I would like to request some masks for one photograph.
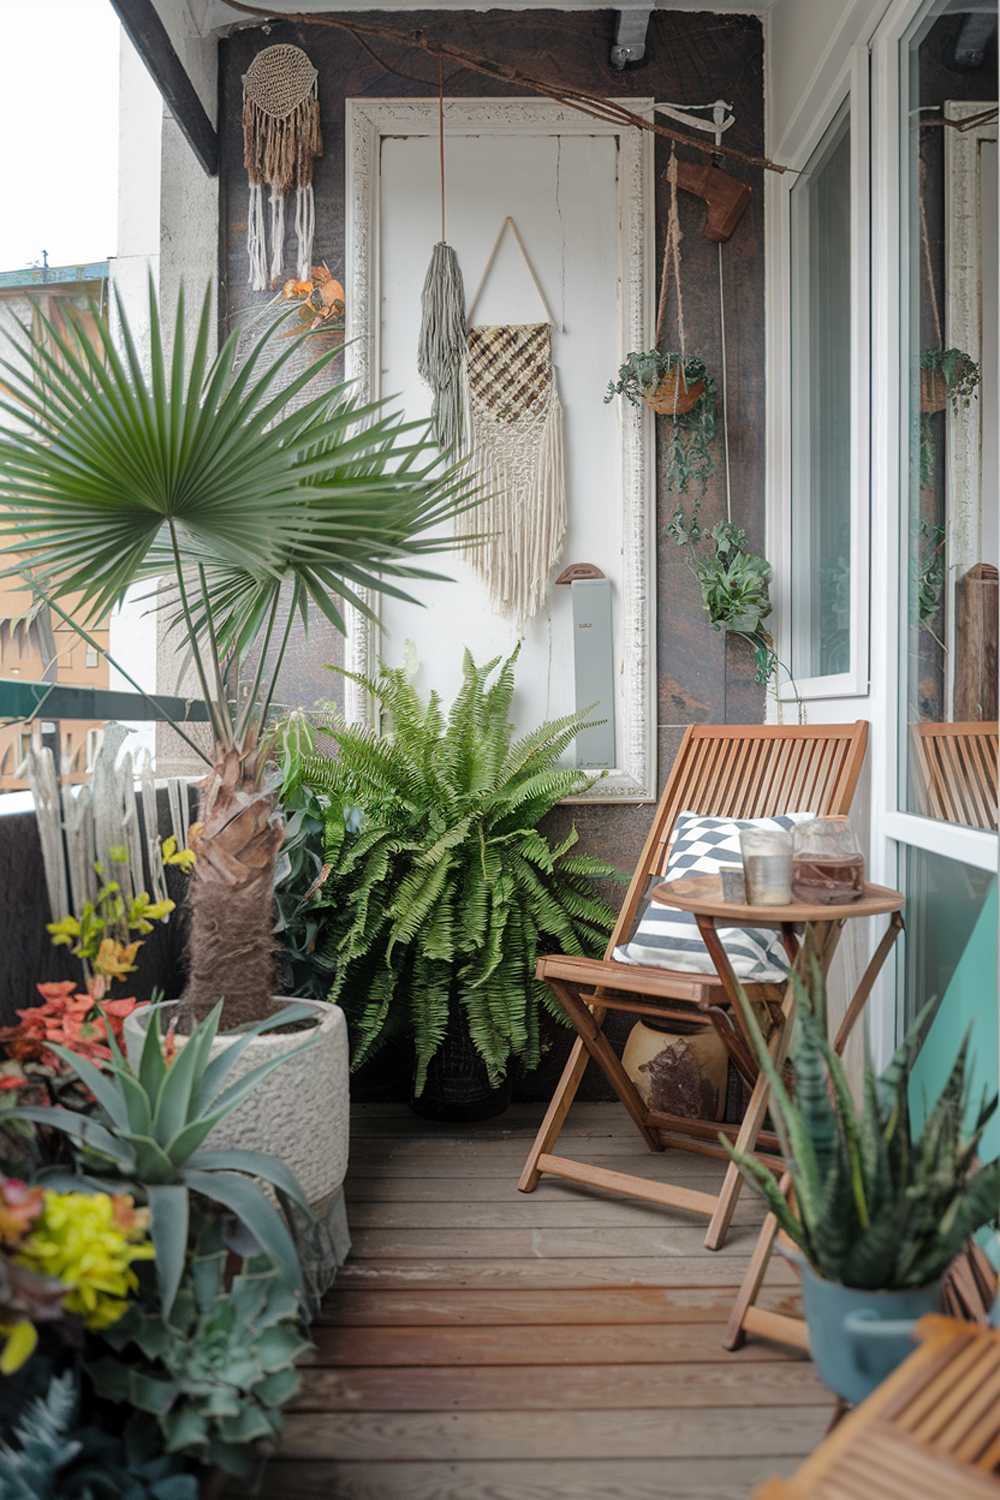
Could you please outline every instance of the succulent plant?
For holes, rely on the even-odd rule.
[[[281,1408],[299,1387],[295,1360],[310,1347],[300,1331],[298,1298],[265,1257],[253,1258],[228,1286],[225,1279],[226,1253],[217,1234],[205,1234],[175,1299],[170,1321],[136,1304],[104,1337],[124,1358],[105,1357],[86,1367],[98,1393],[107,1400],[126,1403],[156,1419],[167,1454],[182,1454],[239,1476],[251,1473],[258,1457],[257,1445],[275,1439],[282,1425]]]
[[[192,1032],[168,1067],[158,1007],[152,1008],[138,1069],[133,1068],[108,1032],[113,1061],[108,1073],[59,1045],[51,1047],[94,1095],[97,1107],[94,1117],[59,1108],[24,1108],[20,1116],[64,1132],[77,1146],[82,1172],[47,1171],[42,1175],[46,1185],[72,1191],[87,1185],[100,1191],[127,1192],[149,1203],[163,1319],[168,1319],[184,1269],[188,1245],[191,1192],[197,1193],[236,1217],[294,1287],[301,1288],[301,1271],[293,1240],[279,1213],[251,1177],[263,1179],[304,1210],[308,1207],[296,1179],[280,1160],[249,1150],[202,1150],[211,1131],[245,1099],[274,1068],[312,1043],[312,1039],[253,1069],[227,1088],[224,1081],[254,1035],[274,1026],[274,1017],[247,1027],[214,1059],[211,1054],[222,1010],[221,1004]],[[282,1025],[312,1018],[308,1009],[291,1007],[281,1012]]]
[[[130,1420],[121,1436],[79,1424],[79,1391],[75,1374],[68,1372],[52,1377],[44,1394],[31,1402],[14,1427],[12,1445],[0,1445],[0,1500],[198,1500],[198,1482],[184,1460],[164,1454],[157,1427],[146,1419]]]
[[[808,986],[795,976],[797,1016],[791,1058],[794,1075],[794,1102],[768,1051],[749,1000],[740,992],[741,1007],[754,1040],[759,1063],[772,1088],[772,1111],[794,1188],[796,1208],[792,1211],[770,1173],[754,1158],[727,1148],[747,1181],[761,1193],[783,1229],[801,1249],[820,1277],[860,1289],[885,1290],[927,1286],[940,1277],[970,1236],[995,1216],[1000,1198],[1000,1159],[976,1170],[977,1151],[985,1126],[997,1108],[997,1094],[985,1098],[972,1113],[972,1128],[966,1135],[963,1122],[971,1116],[967,1070],[969,1035],[963,1040],[951,1073],[918,1138],[912,1133],[908,1093],[912,1071],[934,1004],[924,1008],[881,1078],[866,1069],[863,1109],[855,1107],[842,1063],[824,1034],[825,992],[819,968],[813,965]]]

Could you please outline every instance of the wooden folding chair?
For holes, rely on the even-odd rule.
[[[913,741],[920,782],[920,792],[923,809],[929,817],[968,827],[996,830],[998,825],[998,722],[969,721],[956,723],[921,723],[913,726]]]
[[[675,821],[680,812],[741,819],[812,810],[818,815],[846,815],[850,809],[867,748],[868,722],[836,725],[691,726],[686,731],[603,960],[553,954],[538,960],[537,971],[579,1032],[519,1180],[519,1191],[532,1192],[544,1172],[584,1185],[702,1214],[711,1219],[705,1245],[715,1250],[723,1244],[740,1186],[739,1173],[728,1174],[723,1193],[714,1195],[601,1168],[552,1153],[590,1059],[600,1066],[652,1152],[673,1146],[723,1158],[718,1132],[738,1136],[738,1128],[647,1108],[601,1029],[606,1012],[617,1011],[715,1027],[736,1066],[746,1075],[747,1053],[720,980],[715,976],[614,962],[614,948],[629,941],[653,876],[664,873]],[[750,1148],[763,1147],[768,1165],[780,1170],[777,1140],[759,1130],[763,1119],[753,1121]],[[771,1009],[788,1010],[779,986],[747,985],[747,993]],[[781,1066],[788,1027],[776,1029],[776,1060]],[[834,945],[819,958],[828,967]]]
[[[844,1416],[792,1478],[771,1480],[755,1490],[755,1500],[871,1500],[875,1497],[906,1497],[912,1500],[994,1500],[1000,1491],[1000,1332],[937,1316],[928,1316],[917,1325],[918,1348],[856,1409]]]

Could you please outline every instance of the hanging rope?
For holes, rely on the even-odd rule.
[[[683,365],[686,355],[686,334],[681,276],[680,246],[682,237],[679,218],[676,151],[672,148],[666,175],[670,189],[667,225],[665,237],[655,337],[656,347],[660,345],[668,307],[670,279],[674,282],[679,351]]]
[[[922,256],[937,344],[940,349],[944,349],[944,336],[937,291],[933,270],[924,190],[926,170],[922,157],[919,162],[919,184],[918,197]]]
[[[732,522],[732,504],[728,412],[727,341],[723,264],[723,245],[721,241],[718,245],[718,266],[721,354],[721,386],[724,465],[727,521]]]

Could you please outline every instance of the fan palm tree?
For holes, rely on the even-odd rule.
[[[260,1019],[271,1011],[273,871],[282,833],[280,811],[264,780],[264,729],[294,620],[317,610],[342,632],[344,603],[370,614],[358,591],[373,590],[405,598],[408,579],[442,577],[420,566],[424,557],[454,544],[432,530],[476,501],[467,475],[432,445],[426,423],[407,423],[378,403],[360,406],[344,383],[319,391],[313,381],[341,352],[333,347],[292,375],[288,365],[302,339],[274,344],[278,316],[238,362],[236,333],[210,358],[211,300],[206,292],[190,357],[184,346],[185,307],[179,298],[170,356],[165,353],[155,290],[150,282],[148,374],[119,297],[120,339],[113,340],[102,320],[96,342],[46,323],[12,336],[16,360],[0,360],[0,368],[17,405],[0,400],[19,425],[0,434],[0,537],[11,566],[60,618],[96,647],[91,630],[141,580],[159,580],[150,594],[191,656],[212,725],[209,754],[179,724],[174,727],[206,764],[199,818],[190,837],[197,859],[191,884],[189,1009],[201,1018],[223,993],[227,1027]],[[238,702],[231,701],[226,675],[243,661],[249,681]]]

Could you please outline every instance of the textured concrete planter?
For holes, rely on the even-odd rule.
[[[276,997],[275,1006],[305,1005],[317,1015],[313,1044],[267,1076],[241,1105],[214,1129],[205,1147],[214,1150],[238,1148],[265,1152],[282,1160],[295,1173],[321,1227],[323,1244],[312,1252],[317,1261],[313,1279],[328,1284],[348,1253],[350,1243],[343,1206],[342,1185],[347,1170],[349,1141],[349,1053],[346,1020],[340,1007],[323,1002],[286,1000]],[[283,1052],[294,1052],[311,1033],[299,1031],[255,1036],[228,1074],[227,1085]],[[125,1038],[130,1062],[138,1064],[150,1011],[145,1006],[126,1019]],[[236,1036],[219,1036],[213,1045],[213,1057],[237,1040]]]

